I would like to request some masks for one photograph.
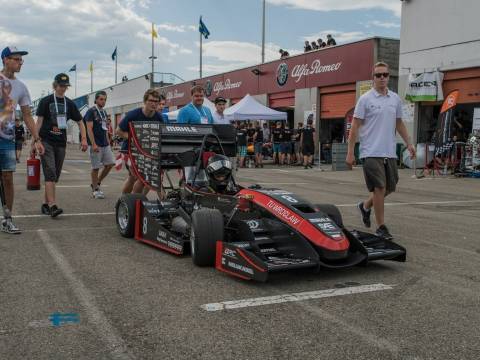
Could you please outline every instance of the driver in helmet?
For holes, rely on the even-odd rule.
[[[236,187],[232,179],[232,164],[230,160],[227,156],[217,154],[212,156],[208,160],[207,165],[205,169],[209,180],[208,190],[215,193],[224,194],[233,194],[237,192]]]

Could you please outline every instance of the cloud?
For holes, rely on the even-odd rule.
[[[142,15],[141,9],[148,8],[150,0],[47,0],[18,0],[12,1],[0,0],[0,38],[6,43],[30,51],[19,77],[25,80],[33,98],[37,98],[44,90],[50,90],[52,80],[55,74],[66,71],[73,65],[77,63],[78,75],[78,95],[90,92],[90,76],[88,65],[92,59],[95,64],[94,78],[95,88],[107,87],[113,83],[114,65],[110,58],[115,46],[118,46],[118,74],[120,78],[127,73],[130,79],[150,71],[151,41],[151,20]],[[191,30],[188,25],[177,25],[170,23],[163,23],[158,26],[159,36],[155,41],[155,55],[159,58],[156,62],[158,69],[174,61],[175,57],[190,54],[191,50],[185,48],[167,36],[168,32],[183,32]]]
[[[400,17],[401,13],[401,2],[398,0],[266,0],[273,5],[286,6],[298,9],[321,11],[336,11],[381,9],[393,12],[396,16]]]
[[[261,62],[261,46],[255,43],[234,41],[210,41],[203,44],[204,60],[203,71],[207,76],[229,71],[257,64]],[[280,46],[273,43],[267,43],[265,47],[265,58],[266,62],[278,59]],[[295,49],[283,49],[288,51],[292,55],[298,54],[302,51]],[[198,65],[194,65],[186,68],[191,71],[198,71]]]
[[[368,28],[371,27],[380,27],[389,29],[392,28],[400,28],[400,24],[399,23],[389,22],[383,22],[376,20],[372,21],[370,21],[364,25]]]
[[[335,39],[337,44],[347,43],[367,38],[369,35],[359,31],[345,32],[334,30],[325,30],[320,32],[306,36],[302,38],[303,40],[314,41],[320,38],[326,42],[327,34],[331,34],[334,39]]]

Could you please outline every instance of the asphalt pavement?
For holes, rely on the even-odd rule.
[[[245,282],[208,268],[196,268],[189,257],[178,257],[120,236],[115,226],[114,209],[126,171],[113,171],[103,184],[106,199],[92,199],[90,188],[88,156],[70,145],[57,193],[58,203],[66,212],[55,220],[39,214],[44,191],[27,191],[25,158],[19,166],[15,178],[16,193],[14,213],[23,233],[19,235],[0,234],[0,359],[274,359],[478,359],[480,352],[480,179],[442,177],[418,179],[412,177],[412,170],[401,170],[398,191],[386,199],[386,222],[396,241],[407,248],[407,263],[382,261],[344,270],[301,271],[276,274],[266,283]],[[365,230],[354,205],[367,195],[361,169],[333,172],[326,167],[308,170],[298,167],[267,167],[263,169],[240,169],[237,176],[240,183],[246,185],[253,183],[290,190],[316,203],[332,203],[340,207],[346,227]],[[210,312],[205,305],[232,302],[243,306]],[[321,294],[315,298],[297,294],[310,293]]]

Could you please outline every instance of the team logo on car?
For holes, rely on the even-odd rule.
[[[259,222],[255,220],[250,220],[248,221],[247,222],[247,226],[248,224],[249,228],[253,230],[253,229],[257,229],[259,226]]]
[[[279,86],[281,86],[285,85],[288,79],[288,65],[285,63],[281,63],[277,68],[277,70],[276,75],[277,73],[276,79]]]
[[[212,93],[212,88],[213,90],[212,82],[209,80],[208,79],[205,85],[205,94],[208,98]]]

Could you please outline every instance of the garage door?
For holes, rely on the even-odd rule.
[[[285,92],[273,94],[269,95],[269,107],[274,108],[294,107],[295,105],[295,95],[294,91],[288,91],[290,92]]]
[[[353,107],[355,106],[356,96],[355,84],[349,84],[345,85],[341,85],[322,88],[320,90],[320,118],[325,119],[344,118],[346,113]]]

